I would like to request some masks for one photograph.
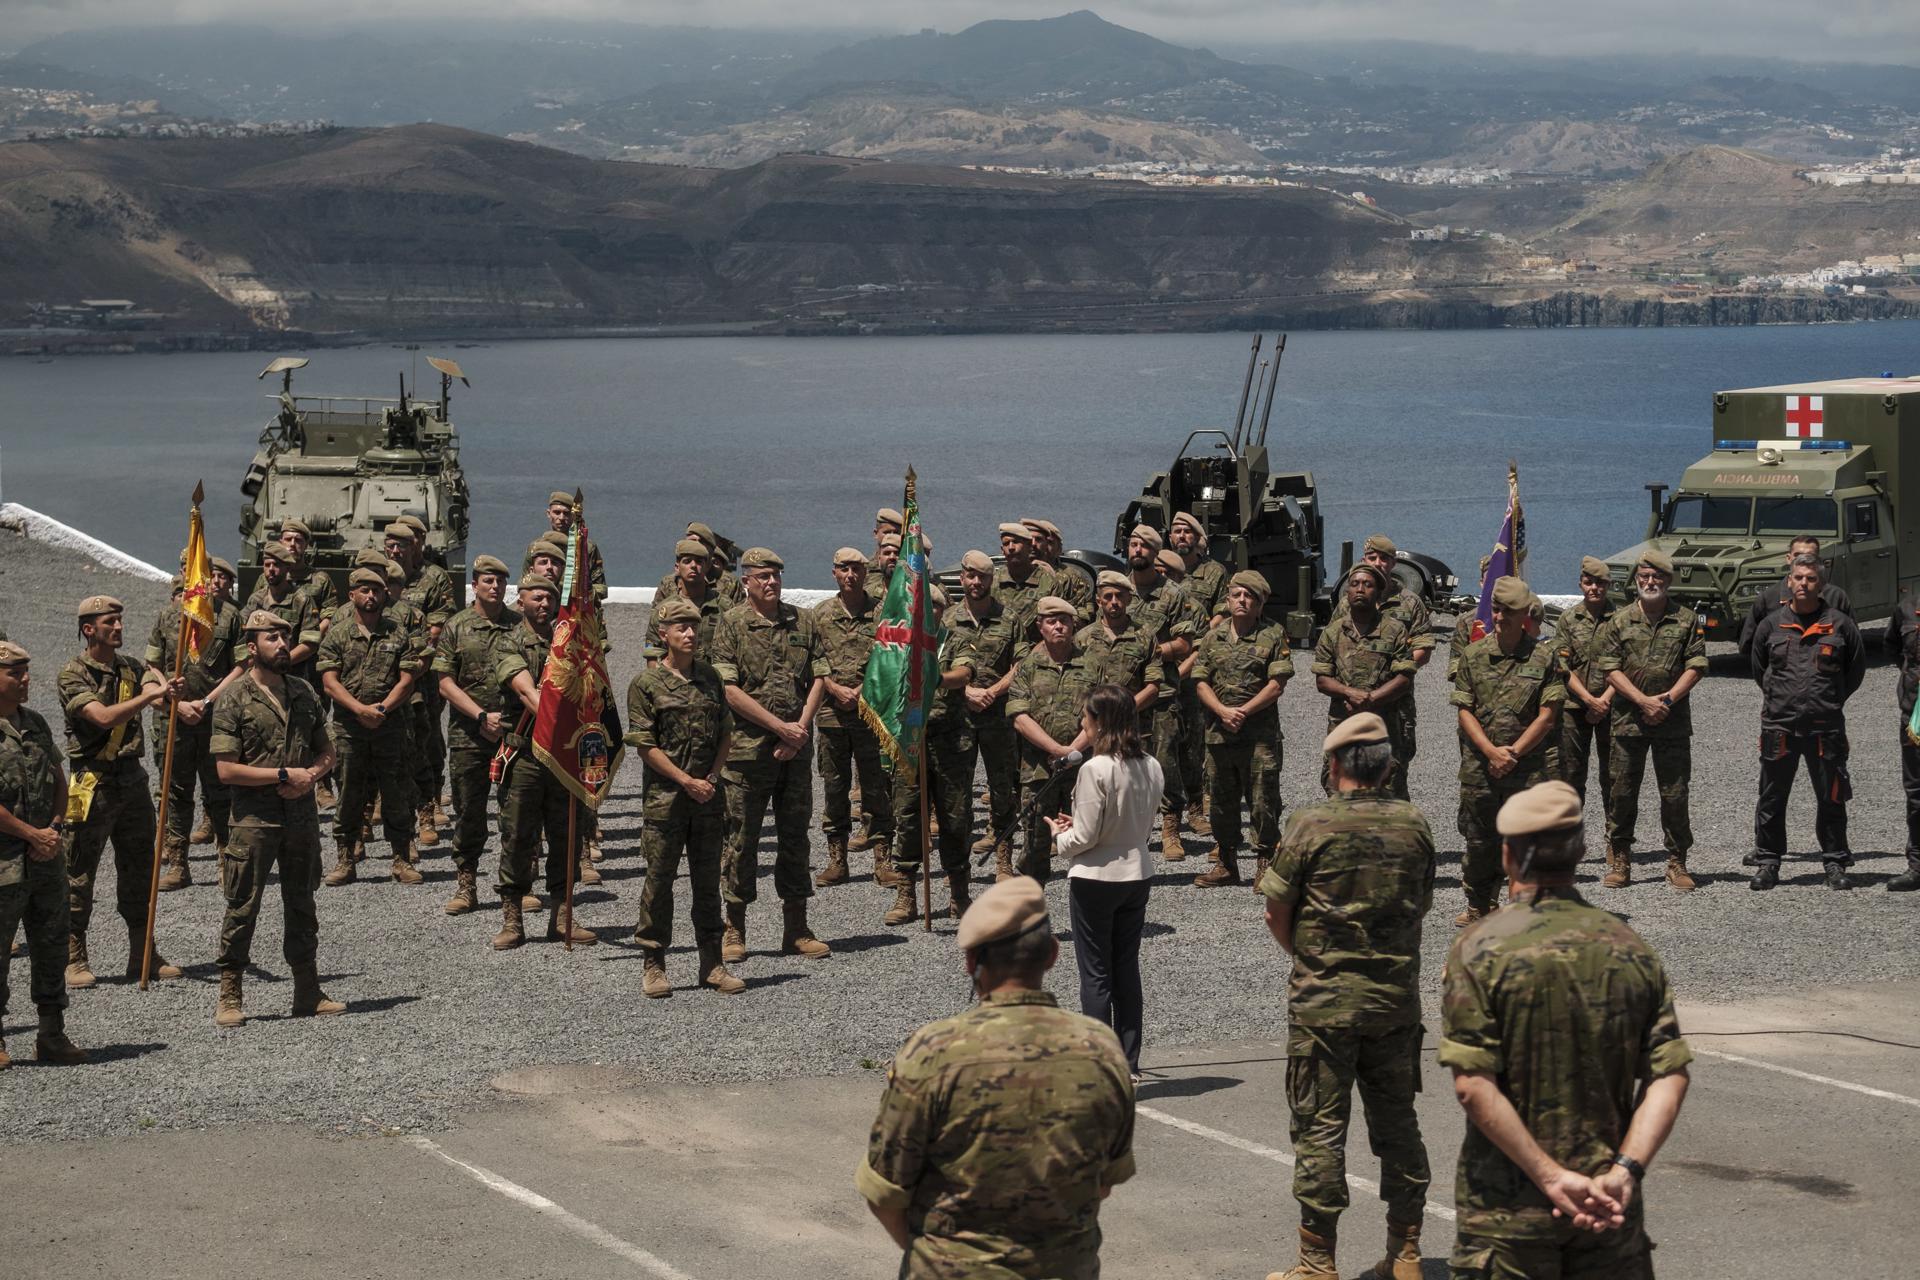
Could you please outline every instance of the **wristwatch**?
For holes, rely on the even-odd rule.
[[[286,767],[282,766],[278,768],[278,782],[283,785],[289,783],[289,773]]]
[[[1613,1157],[1611,1163],[1627,1170],[1635,1179],[1636,1183],[1643,1182],[1646,1171],[1645,1166],[1637,1160],[1622,1153],[1616,1153]]]
[[[1659,700],[1661,704],[1669,708],[1673,707],[1674,703],[1670,694],[1662,694]]]

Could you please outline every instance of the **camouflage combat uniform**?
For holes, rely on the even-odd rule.
[[[829,695],[823,695],[815,721],[819,773],[823,787],[825,814],[821,828],[830,840],[846,840],[852,831],[851,789],[857,772],[863,810],[871,817],[871,831],[877,845],[893,840],[894,821],[890,779],[883,767],[878,741],[861,716],[857,705],[843,711]],[[842,685],[856,687],[862,684],[879,613],[871,595],[865,599],[860,613],[850,612],[836,593],[811,609],[814,630],[827,662],[829,678]]]
[[[1057,743],[1070,744],[1079,734],[1085,699],[1095,682],[1084,655],[1076,642],[1065,662],[1055,662],[1044,645],[1036,645],[1024,654],[1004,704],[1009,722],[1026,713]],[[1044,883],[1049,875],[1054,835],[1045,821],[1047,805],[1042,805],[1029,817],[1016,870]],[[1052,760],[1022,738],[1020,742],[1022,805],[1028,804],[1056,776]],[[1079,766],[1065,770],[1052,791],[1052,812],[1069,810]]]
[[[162,681],[158,672],[117,652],[109,665],[98,664],[83,653],[67,663],[57,675],[56,689],[65,716],[66,750],[72,777],[62,848],[69,879],[70,939],[84,947],[93,907],[95,883],[103,850],[112,841],[118,912],[129,927],[144,930],[156,836],[156,814],[147,771],[141,765],[145,740],[137,714],[113,730],[101,730],[79,718],[79,710],[90,704],[114,705],[132,699],[144,685]],[[78,798],[89,787],[93,788],[90,803]],[[87,803],[85,817],[75,817],[79,804]]]
[[[596,601],[604,601],[608,593],[608,583],[601,549],[589,538],[585,544],[585,558],[587,562],[589,582]],[[531,549],[523,558],[520,574],[523,577],[533,572],[533,556]],[[570,538],[571,534],[564,535]]]
[[[1574,787],[1584,802],[1590,761],[1596,759],[1603,792],[1609,768],[1611,739],[1610,716],[1597,725],[1586,720],[1586,706],[1570,694],[1566,699],[1559,724],[1558,747],[1560,777]],[[1562,612],[1553,632],[1562,677],[1579,683],[1591,695],[1598,696],[1607,689],[1606,674],[1597,668],[1595,643],[1604,624],[1615,613],[1611,604],[1603,602],[1600,615],[1596,618],[1582,603]]]
[[[1591,1176],[1605,1171],[1625,1134],[1643,1085],[1686,1067],[1693,1055],[1681,1034],[1667,977],[1654,951],[1618,917],[1586,904],[1571,888],[1531,889],[1462,934],[1454,943],[1443,973],[1443,1037],[1437,1060],[1455,1071],[1493,1076],[1530,1134],[1556,1163]],[[1457,1240],[1451,1263],[1454,1278],[1560,1277],[1564,1280],[1652,1280],[1642,1194],[1633,1196],[1623,1227],[1595,1234],[1557,1220],[1545,1194],[1472,1123],[1468,1124],[1456,1174]]]
[[[1523,633],[1513,654],[1504,653],[1493,634],[1469,645],[1458,663],[1451,705],[1472,715],[1495,746],[1513,746],[1544,709],[1552,709],[1556,723],[1567,697],[1563,674],[1549,645]],[[1494,824],[1498,810],[1509,797],[1553,776],[1547,751],[1553,735],[1551,729],[1504,777],[1492,777],[1485,757],[1469,743],[1463,747],[1459,772],[1460,793],[1457,826],[1465,844],[1461,875],[1469,906],[1490,911],[1499,891],[1501,871],[1501,839]]]
[[[1177,664],[1163,669],[1157,700],[1141,714],[1142,728],[1148,732],[1150,750],[1162,768],[1165,783],[1160,813],[1177,817],[1186,808],[1187,800],[1180,760],[1182,748],[1181,720],[1176,697],[1180,681]],[[1195,645],[1207,623],[1183,587],[1163,580],[1143,590],[1137,588],[1128,614],[1155,646],[1181,638]]]
[[[499,664],[507,652],[522,615],[503,605],[495,621],[473,606],[454,614],[442,629],[433,651],[430,679],[437,688],[440,677],[448,677],[485,712],[501,712],[503,734],[518,727],[505,715],[510,696],[497,679]],[[449,782],[457,816],[453,844],[453,859],[456,870],[477,871],[487,839],[488,800],[492,789],[491,763],[499,742],[484,737],[481,724],[453,711],[448,712]]]
[[[979,1277],[1093,1280],[1099,1275],[1099,1192],[1133,1177],[1134,1098],[1126,1060],[1110,1027],[1059,1008],[1048,991],[1024,990],[988,995],[965,1013],[924,1026],[906,1041],[893,1062],[856,1185],[870,1204],[905,1211],[912,1241],[898,1273],[902,1280],[974,1280]]]
[[[964,688],[936,690],[929,713],[926,735],[927,758],[933,786],[928,798],[938,828],[937,841],[941,868],[949,876],[967,876],[972,795],[977,748],[964,700]],[[895,869],[913,883],[921,873],[923,836],[920,821],[921,785],[905,783],[903,774],[893,788],[894,817],[898,835],[894,859]],[[975,633],[949,629],[943,633],[937,661],[940,673],[971,667],[976,659],[971,646]]]
[[[1011,841],[1019,803],[1019,740],[1004,710],[1005,694],[1000,700],[981,711],[964,710],[986,780],[989,803],[986,831],[997,841]],[[1016,639],[999,604],[989,596],[984,617],[976,620],[964,601],[950,607],[943,618],[949,630],[961,635],[973,661],[969,688],[986,688],[1003,678],[1016,660]]]
[[[1380,616],[1397,621],[1404,631],[1409,649],[1415,652],[1431,652],[1436,646],[1429,609],[1421,596],[1403,588],[1392,598],[1382,602],[1379,607]],[[1395,706],[1398,724],[1389,718],[1389,729],[1395,745],[1397,795],[1405,799],[1405,779],[1410,777],[1411,763],[1417,751],[1417,702],[1411,689]],[[1343,590],[1329,624],[1329,629],[1346,617],[1349,607]]]
[[[497,889],[503,901],[514,901],[530,894],[543,840],[546,856],[544,883],[556,911],[567,886],[570,855],[568,847],[570,792],[532,752],[530,722],[523,736],[510,728],[506,740],[515,751],[498,787],[500,847]],[[541,635],[523,616],[499,647],[495,679],[504,696],[504,720],[517,727],[525,706],[511,688],[514,677],[525,671],[538,688],[549,657],[552,633]],[[579,880],[578,852],[571,855],[575,883]],[[575,814],[575,838],[581,834],[580,814]]]
[[[1087,578],[1083,573],[1049,564],[1047,568],[1052,572],[1054,580],[1052,593],[1065,600],[1074,607],[1077,626],[1089,625],[1097,616],[1095,593]]]
[[[1150,683],[1164,692],[1167,679],[1163,663],[1156,651],[1158,641],[1153,633],[1145,630],[1131,617],[1126,617],[1119,632],[1111,632],[1103,619],[1078,630],[1072,639],[1088,670],[1089,685],[1116,684],[1137,695]]]
[[[342,605],[337,588],[331,576],[326,571],[311,567],[303,576],[296,569],[294,576],[299,579],[299,589],[305,592],[313,602],[317,616],[324,619],[330,617],[336,608]]]
[[[227,843],[230,801],[207,746],[211,731],[211,705],[198,724],[176,723],[166,828],[166,844],[184,856],[193,823],[196,787],[202,798],[218,844]],[[189,701],[205,699],[231,671],[245,643],[237,610],[228,601],[215,601],[215,619],[211,638],[203,644],[199,656],[182,663],[181,672],[186,685],[182,697]],[[181,618],[180,602],[176,599],[159,615],[144,653],[148,666],[163,674],[174,670]],[[164,770],[168,709],[164,703],[153,710],[154,764]]]
[[[318,812],[312,792],[294,799],[281,798],[274,785],[232,786],[232,835],[221,861],[221,884],[227,904],[215,963],[219,969],[242,973],[250,964],[252,941],[268,878],[277,867],[283,903],[283,954],[290,967],[311,963],[316,956],[318,931],[314,894],[320,878],[321,855]],[[217,756],[230,756],[239,764],[263,768],[305,768],[323,754],[329,742],[321,697],[306,681],[291,677],[284,682],[284,705],[249,675],[232,683],[215,705],[209,749]]]
[[[713,637],[720,621],[736,601],[727,601],[715,589],[709,588],[704,598],[697,603],[690,600],[676,575],[670,575],[657,590],[653,607],[650,611],[644,646],[644,657],[655,661],[665,655],[666,647],[655,616],[658,605],[669,599],[686,599],[700,610],[700,617],[696,627],[696,653],[709,653]]]
[[[1344,1157],[1353,1088],[1358,1085],[1373,1151],[1381,1160],[1380,1192],[1391,1223],[1419,1226],[1431,1174],[1413,1102],[1420,1089],[1420,950],[1423,919],[1431,905],[1436,859],[1430,826],[1415,806],[1379,787],[1337,793],[1298,811],[1256,887],[1270,902],[1293,910],[1293,961],[1288,996],[1288,1097],[1295,1164],[1293,1194],[1300,1203],[1303,1229],[1332,1238],[1339,1215],[1349,1204]]]
[[[1207,714],[1196,696],[1195,681],[1190,673],[1178,680],[1175,699],[1180,725],[1179,753],[1181,785],[1189,806],[1199,805],[1208,794],[1205,779]],[[1204,635],[1217,617],[1225,611],[1224,601],[1229,574],[1220,562],[1203,558],[1198,566],[1190,571],[1182,584],[1194,609],[1199,634]]]
[[[320,628],[323,616],[309,594],[303,589],[297,587],[290,590],[284,598],[275,600],[264,576],[238,612],[243,620],[256,610],[265,609],[288,624],[292,633],[291,642],[292,646],[309,645],[317,649],[321,636]],[[314,658],[310,656],[307,660],[292,667],[288,674],[306,681],[317,689],[317,678],[314,672]],[[250,657],[252,652],[249,646],[244,655]]]
[[[1230,733],[1209,713],[1205,731],[1209,819],[1223,864],[1242,850],[1241,809],[1245,805],[1256,857],[1266,859],[1279,840],[1283,807],[1278,786],[1283,762],[1283,740],[1277,701],[1250,718],[1237,733]],[[1211,629],[1200,641],[1191,678],[1193,685],[1207,684],[1218,701],[1229,708],[1246,704],[1272,680],[1291,679],[1294,669],[1286,634],[1282,626],[1260,622],[1243,638],[1229,621]]]
[[[722,615],[728,609],[745,601],[744,589],[736,575],[724,570],[717,578],[709,578],[709,598],[717,601]],[[687,598],[679,583],[677,572],[670,570],[661,580],[656,589],[656,601],[671,598]],[[530,558],[524,571],[531,571]]]
[[[1413,678],[1418,669],[1413,656],[1415,637],[1403,615],[1378,612],[1372,626],[1364,632],[1349,611],[1342,611],[1324,628],[1316,644],[1311,672],[1363,690],[1374,690],[1400,674]],[[1386,724],[1395,766],[1389,789],[1397,798],[1407,799],[1411,761],[1415,752],[1414,693],[1410,686],[1405,694],[1383,707],[1371,708]],[[1328,731],[1352,714],[1341,699],[1329,699]],[[1320,776],[1323,790],[1332,791],[1324,760]]]
[[[639,946],[663,958],[671,944],[674,912],[673,887],[683,856],[688,864],[693,931],[701,954],[718,953],[722,938],[721,863],[726,827],[725,783],[716,780],[715,795],[703,805],[649,768],[644,781],[642,852],[647,866],[634,939]],[[634,677],[628,689],[626,744],[642,754],[656,747],[683,772],[703,780],[720,768],[719,749],[736,729],[720,677],[707,662],[696,660],[689,677],[683,677],[662,662]]]
[[[777,841],[774,869],[775,892],[782,902],[798,902],[811,897],[809,829],[812,811],[811,736],[791,760],[776,760],[777,737],[742,717],[738,719],[725,775],[728,834],[723,864],[723,895],[728,903],[751,904],[757,897],[760,834],[768,807],[772,807]],[[730,609],[717,629],[710,664],[726,685],[736,687],[782,721],[799,721],[814,681],[828,673],[829,665],[811,614],[783,601],[774,620],[765,619],[749,602]]]
[[[397,857],[407,856],[413,842],[412,813],[416,801],[411,775],[416,747],[404,702],[382,718],[380,726],[369,730],[337,703],[333,739],[337,757],[338,797],[334,818],[334,838],[344,853],[359,837],[376,793],[380,798],[383,827]],[[419,677],[425,665],[422,638],[383,613],[365,630],[356,617],[330,627],[320,645],[315,665],[322,677],[330,671],[353,698],[371,707],[380,703],[400,682],[403,675]]]
[[[10,948],[18,929],[24,924],[30,968],[29,993],[36,1009],[64,1010],[69,1002],[63,978],[69,932],[68,880],[63,848],[44,862],[28,857],[26,841],[0,831],[0,1016],[8,1010]],[[49,724],[41,715],[23,705],[12,718],[0,717],[0,807],[28,826],[43,830],[60,816],[57,809],[61,787],[59,759]]]
[[[1690,697],[1677,702],[1663,724],[1647,726],[1630,700],[1615,694],[1610,726],[1611,746],[1607,780],[1606,835],[1611,854],[1623,859],[1630,857],[1637,822],[1640,789],[1649,755],[1657,779],[1665,847],[1670,857],[1684,858],[1693,842],[1689,811],[1691,714]],[[1638,602],[1615,611],[1597,634],[1593,648],[1595,669],[1603,675],[1619,670],[1640,692],[1657,695],[1669,690],[1684,670],[1707,671],[1703,625],[1694,612],[1670,601],[1658,624],[1649,624]]]
[[[416,762],[412,779],[415,803],[424,806],[438,801],[446,777],[448,744],[443,722],[444,700],[430,682],[410,704]],[[401,599],[417,608],[424,618],[426,644],[437,644],[438,632],[464,604],[464,592],[456,587],[446,569],[427,560],[401,593]]]
[[[991,597],[1000,605],[1008,627],[1014,637],[1016,657],[1037,640],[1037,606],[1042,597],[1057,593],[1056,575],[1047,565],[1035,559],[1028,577],[1022,582],[1015,582],[1004,563],[996,566],[990,590]]]

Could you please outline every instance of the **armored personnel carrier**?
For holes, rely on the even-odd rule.
[[[264,429],[240,489],[247,500],[241,514],[242,553],[238,566],[241,599],[250,593],[260,574],[260,547],[277,538],[283,519],[300,519],[312,530],[311,562],[330,575],[344,598],[354,557],[362,547],[383,545],[383,529],[401,514],[413,514],[429,528],[428,556],[447,567],[456,582],[466,581],[466,541],[469,529],[469,493],[460,465],[458,437],[449,416],[451,382],[471,385],[455,361],[429,358],[441,381],[439,400],[419,401],[409,393],[403,373],[398,397],[294,395],[292,375],[309,364],[306,358],[275,359],[258,377],[282,375],[277,414]]]

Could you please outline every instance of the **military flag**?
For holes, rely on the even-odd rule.
[[[577,800],[596,811],[609,792],[623,755],[623,730],[613,703],[605,663],[605,624],[588,577],[589,570],[583,550],[587,543],[580,493],[576,492],[558,609],[531,739],[534,756],[546,766]]]
[[[1499,578],[1508,576],[1523,578],[1526,553],[1524,514],[1518,493],[1517,466],[1510,460],[1508,466],[1509,501],[1505,517],[1491,553],[1484,562],[1477,607],[1469,638],[1474,641],[1484,638],[1492,629],[1492,588]]]
[[[206,544],[200,504],[203,498],[203,488],[197,484],[190,514],[190,530],[182,566],[182,610],[184,647],[197,660],[211,639],[216,616],[212,585],[212,564]]]
[[[927,569],[927,544],[920,525],[914,470],[906,472],[901,555],[876,619],[875,638],[863,679],[859,704],[860,715],[878,738],[888,770],[913,785],[920,764],[927,720],[939,682],[938,652],[941,631],[933,616]]]

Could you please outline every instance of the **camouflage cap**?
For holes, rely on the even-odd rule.
[[[1390,538],[1383,534],[1375,534],[1366,538],[1363,545],[1363,554],[1370,552],[1390,557],[1396,557],[1398,553],[1397,547]]]
[[[311,541],[312,535],[310,527],[304,522],[295,518],[285,518],[280,523],[280,532],[283,536],[288,531],[297,532]]]
[[[742,569],[770,569],[776,571],[784,571],[784,560],[772,550],[764,547],[751,547],[742,553],[739,563]]]
[[[5,640],[0,640],[0,667],[12,667],[28,663],[30,659],[29,652],[16,643]]]
[[[1372,578],[1380,591],[1384,592],[1388,588],[1389,578],[1385,571],[1372,564],[1363,561],[1354,565],[1349,574],[1349,579],[1363,575]]]
[[[904,527],[905,521],[904,515],[900,511],[890,508],[882,508],[876,511],[876,524],[889,523],[897,527]]]
[[[554,505],[566,505],[570,507],[574,500],[574,495],[565,491],[556,490],[551,492],[546,504],[550,507]]]
[[[368,586],[382,588],[386,587],[388,579],[383,571],[365,567],[359,567],[352,570],[349,576],[349,587]]]
[[[237,574],[232,563],[221,557],[212,557],[210,561],[211,566],[214,571],[224,573],[228,576],[237,578]]]
[[[685,557],[692,557],[704,560],[708,558],[711,554],[707,544],[696,538],[689,537],[680,540],[675,544],[674,553],[676,560]]]
[[[475,557],[471,567],[471,576],[476,578],[484,574],[492,574],[506,577],[510,575],[511,570],[505,562],[494,556],[483,554]]]
[[[1534,785],[1509,798],[1501,807],[1496,818],[1496,829],[1501,836],[1518,836],[1573,829],[1583,822],[1581,797],[1567,782],[1555,780]]]
[[[1074,606],[1067,600],[1057,596],[1050,595],[1041,597],[1036,604],[1036,616],[1042,618],[1053,616],[1064,616],[1070,618],[1077,616]]]
[[[1636,568],[1643,567],[1651,568],[1669,578],[1673,577],[1675,570],[1674,562],[1669,556],[1655,548],[1649,548],[1639,557]]]
[[[81,621],[109,614],[124,612],[124,605],[120,600],[106,595],[94,595],[84,598],[77,607],[76,616]]]
[[[293,554],[278,543],[267,543],[261,547],[261,557],[263,561],[270,560],[291,567],[294,559]]]
[[[269,610],[256,608],[247,618],[242,628],[243,633],[249,634],[272,630],[284,632],[290,636],[293,630],[292,625],[286,620]]]
[[[428,535],[428,528],[423,520],[416,516],[409,514],[403,514],[395,518],[395,523],[403,526],[410,530],[416,540],[424,542]]]
[[[1049,926],[1045,895],[1038,881],[1022,874],[989,887],[976,898],[961,918],[956,937],[960,949],[966,951],[988,944],[1020,936]]]
[[[903,540],[901,535],[897,533],[887,533],[881,535],[878,540],[878,547],[883,548],[892,547],[897,549],[903,546]]]
[[[1114,570],[1107,569],[1099,571],[1096,580],[1096,590],[1117,589],[1133,595],[1134,585],[1129,576]]]
[[[716,536],[709,526],[700,522],[690,522],[686,529],[686,534],[690,537],[700,541],[708,548],[709,552],[717,548],[718,541]]]
[[[1243,570],[1232,575],[1228,584],[1229,588],[1238,586],[1252,592],[1264,603],[1271,595],[1271,587],[1264,575],[1252,570]]]
[[[1590,556],[1584,556],[1581,561],[1580,570],[1581,575],[1592,577],[1603,582],[1608,581],[1610,577],[1610,568],[1606,562],[1596,557]]]
[[[856,548],[843,546],[835,551],[831,562],[835,568],[856,565],[866,565],[866,555]]]
[[[1156,557],[1156,562],[1164,569],[1170,572],[1184,573],[1186,569],[1184,558],[1177,552],[1168,548],[1160,551]]]
[[[961,559],[961,567],[966,570],[991,575],[994,569],[993,561],[987,553],[974,549],[966,552]]]
[[[652,621],[659,627],[677,623],[689,623],[698,624],[701,615],[698,607],[684,598],[674,597],[656,604],[652,612]]]
[[[522,593],[533,590],[542,590],[558,594],[559,588],[552,578],[536,573],[527,573],[519,580],[518,591]]]
[[[1346,746],[1371,744],[1387,741],[1389,736],[1384,720],[1377,714],[1370,712],[1361,712],[1340,721],[1326,736],[1323,742],[1323,752],[1329,753]]]
[[[1130,532],[1129,538],[1139,540],[1157,554],[1164,545],[1164,538],[1158,530],[1143,524],[1136,524]]]
[[[1506,610],[1523,610],[1528,608],[1532,593],[1524,581],[1514,576],[1503,576],[1495,581],[1491,594],[1493,605]]]
[[[1011,537],[1017,540],[1032,542],[1034,537],[1033,531],[1023,524],[1018,522],[1003,522],[998,527],[999,534],[1004,537]]]

